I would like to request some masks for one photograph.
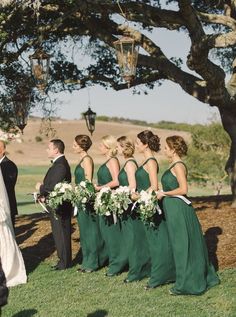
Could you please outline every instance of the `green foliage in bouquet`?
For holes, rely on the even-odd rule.
[[[129,207],[132,202],[131,197],[131,192],[128,186],[121,186],[119,187],[113,191],[110,198],[110,203],[112,210],[112,212],[117,214],[117,216],[123,215],[122,214],[126,211],[127,211]]]
[[[156,214],[157,210],[158,202],[156,194],[154,191],[150,192],[142,190],[139,194],[140,195],[139,198],[135,204],[136,204],[136,212],[138,213],[140,218],[145,224],[149,224],[150,226],[154,226],[153,216]]]
[[[95,212],[100,215],[109,216],[112,214],[113,208],[113,203],[111,199],[112,191],[109,187],[104,187],[97,193],[94,205]]]
[[[73,193],[73,189],[72,185],[65,182],[61,182],[57,184],[56,184],[53,191],[51,192],[47,198],[47,200],[46,205],[55,210],[59,207],[60,204],[61,206],[63,202],[68,201],[72,201]]]
[[[74,206],[78,206],[81,209],[86,210],[86,205],[90,204],[90,205],[94,204],[96,192],[94,187],[93,183],[88,180],[84,180],[86,181],[82,181],[77,185],[75,186],[74,193],[71,201]]]

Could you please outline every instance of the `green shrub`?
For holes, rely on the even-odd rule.
[[[188,155],[186,161],[188,166],[189,172],[189,181],[200,181],[206,184],[209,181],[215,184],[224,181],[228,180],[225,170],[225,164],[227,160],[229,154],[230,144],[230,140],[228,136],[220,123],[211,123],[210,125],[204,126],[199,127],[195,125],[192,130],[192,142],[189,148]]]
[[[43,140],[41,136],[36,136],[35,139],[36,142],[42,142],[42,140]]]

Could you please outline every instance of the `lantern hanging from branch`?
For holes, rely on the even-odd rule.
[[[92,136],[93,131],[94,133],[95,127],[96,113],[92,111],[90,107],[87,108],[89,109],[85,112],[83,114],[84,117],[86,122],[86,125],[88,129]]]
[[[31,98],[30,94],[26,94],[25,92],[21,93],[16,93],[16,94],[13,98],[13,108],[15,125],[21,130],[22,134],[24,129],[27,124],[27,122],[29,114],[30,98]]]
[[[130,83],[134,78],[136,74],[136,69],[138,58],[139,45],[135,42],[135,40],[128,36],[123,36],[118,40],[114,42],[114,45],[116,50],[119,67],[120,67],[121,75],[128,84],[128,88],[130,87]]]
[[[43,92],[45,89],[47,85],[49,76],[49,68],[51,55],[47,54],[42,48],[38,48],[33,54],[29,56],[31,63],[31,70],[35,80],[36,86],[39,90]]]

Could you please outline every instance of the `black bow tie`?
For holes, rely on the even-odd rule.
[[[55,162],[52,160],[49,161],[53,164]]]

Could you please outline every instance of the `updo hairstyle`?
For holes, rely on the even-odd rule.
[[[114,136],[110,135],[109,135],[102,137],[102,141],[106,148],[109,149],[109,153],[107,154],[112,157],[117,155],[117,142]]]
[[[170,149],[175,150],[175,151],[179,156],[180,157],[185,156],[187,154],[188,148],[186,143],[184,139],[180,136],[175,135],[166,138],[166,142]]]
[[[151,151],[158,152],[160,149],[160,139],[157,134],[153,134],[153,132],[149,130],[145,130],[141,132],[137,135],[137,136],[144,145],[146,145],[147,144]]]
[[[75,141],[84,151],[88,151],[92,144],[92,142],[89,136],[85,135],[78,135],[75,137]]]
[[[120,145],[123,151],[122,150],[122,154],[123,154],[125,158],[129,158],[133,156],[135,149],[134,142],[129,138],[125,136],[122,136],[118,138],[117,141]]]

